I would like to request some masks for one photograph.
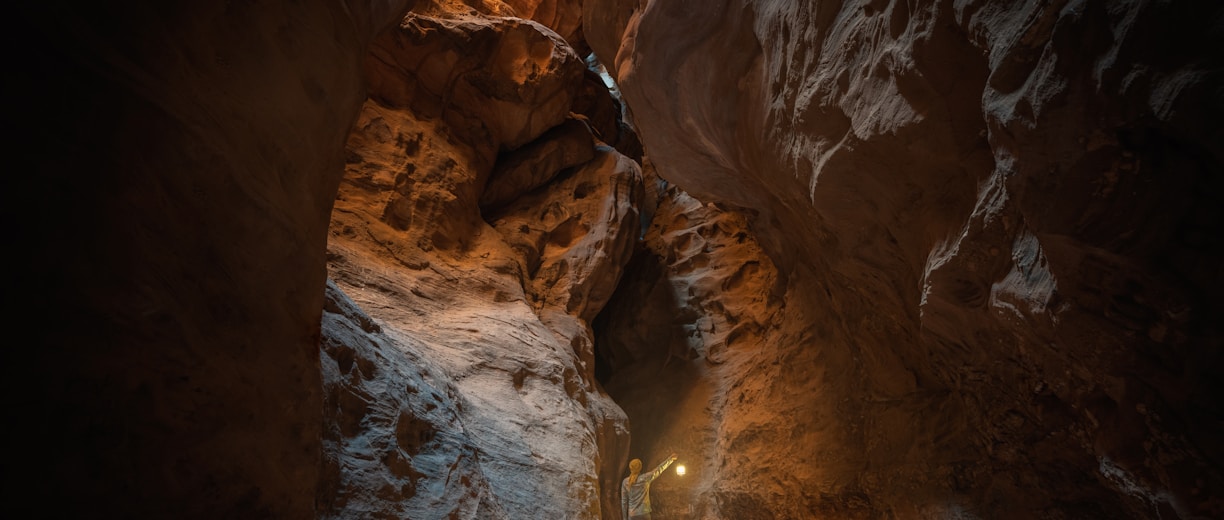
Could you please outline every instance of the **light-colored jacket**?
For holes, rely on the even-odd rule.
[[[652,512],[649,491],[651,482],[659,476],[670,464],[674,462],[676,458],[669,458],[662,463],[649,473],[639,475],[635,482],[631,487],[628,476],[622,481],[621,492],[622,519],[627,520],[633,516],[642,516]]]

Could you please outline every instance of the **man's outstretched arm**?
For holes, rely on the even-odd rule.
[[[677,460],[677,455],[673,452],[669,457],[653,470],[650,476],[650,480],[653,480],[662,474],[670,464]]]

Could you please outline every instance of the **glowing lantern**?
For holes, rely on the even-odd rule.
[[[682,476],[686,474],[686,469],[684,465],[677,465],[676,469],[676,473],[678,476]]]

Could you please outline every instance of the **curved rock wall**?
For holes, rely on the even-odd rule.
[[[763,321],[753,367],[737,374],[707,367],[704,355],[678,367],[677,377],[698,380],[682,388],[710,388],[700,407],[667,382],[624,404],[633,425],[648,424],[662,438],[647,459],[675,446],[674,423],[706,439],[688,454],[707,469],[679,487],[697,517],[771,518],[852,517],[1110,518],[1209,518],[1221,515],[1220,408],[1211,396],[1220,393],[1220,235],[1221,126],[1220,7],[1207,2],[813,2],[720,0],[696,9],[690,2],[595,0],[584,3],[587,40],[616,76],[647,150],[660,175],[699,199],[742,212],[785,286],[776,319]],[[677,275],[670,270],[688,244],[652,247],[653,269],[636,268],[646,286],[679,288],[680,279],[732,277],[735,255]],[[718,315],[690,301],[702,292],[669,290],[677,319],[696,324]],[[634,362],[637,350],[672,352],[689,340],[656,334],[614,356]],[[613,372],[610,382],[659,380],[658,367],[642,365]],[[610,312],[633,303],[614,300]]]
[[[326,225],[343,166],[345,138],[363,100],[360,57],[377,32],[403,15],[410,1],[263,2],[56,2],[16,6],[15,23],[29,44],[8,44],[12,96],[4,119],[23,131],[12,147],[25,151],[5,220],[20,223],[16,294],[25,295],[9,326],[27,328],[25,354],[5,361],[9,384],[23,380],[20,391],[6,392],[23,430],[6,467],[8,514],[32,517],[179,518],[311,518],[319,476],[322,395],[318,348],[325,278]]]

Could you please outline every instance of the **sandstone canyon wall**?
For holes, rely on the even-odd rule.
[[[615,492],[630,440],[625,415],[595,381],[594,339],[589,324],[612,294],[639,234],[642,187],[639,164],[611,146],[624,140],[615,99],[564,37],[545,26],[512,16],[498,4],[461,6],[440,3],[420,6],[376,41],[365,63],[370,93],[348,141],[346,173],[333,212],[328,252],[337,310],[324,327],[325,469],[321,515],[338,518],[612,518],[620,512]],[[580,21],[580,10],[573,9],[563,28]]]
[[[627,279],[598,325],[609,391],[625,409],[653,461],[679,446],[697,472],[656,486],[663,514],[710,518],[1210,518],[1222,515],[1220,461],[1221,289],[1221,9],[1210,2],[708,2],[591,0],[584,4],[587,40],[615,76],[658,174],[707,204],[667,193]]]
[[[5,121],[22,130],[10,148],[23,151],[5,220],[19,223],[15,294],[24,301],[7,322],[11,329],[28,328],[26,355],[6,354],[9,448],[4,495],[12,516],[54,518],[313,518],[320,471],[323,397],[319,353],[328,218],[343,169],[345,139],[365,97],[361,69],[367,43],[408,8],[408,1],[313,2],[56,2],[19,5],[6,49],[10,95]]]
[[[154,518],[613,518],[627,458],[656,462],[676,450],[690,473],[655,483],[656,518],[1212,518],[1224,516],[1221,450],[1221,224],[1222,8],[1211,2],[1111,2],[615,0],[228,1],[19,5],[17,24],[34,38],[9,45],[15,90],[9,107],[21,167],[5,214],[18,232],[15,331],[34,330],[35,342],[6,355],[13,450],[4,497],[27,516]],[[633,120],[584,61],[592,49],[618,82]]]

